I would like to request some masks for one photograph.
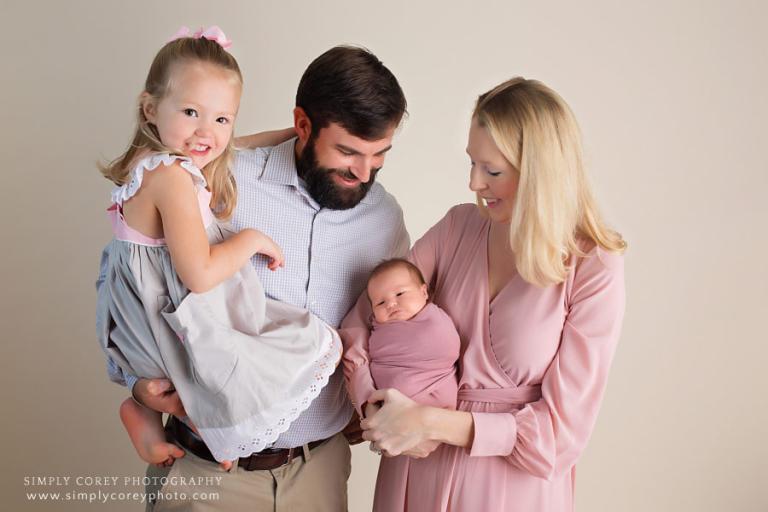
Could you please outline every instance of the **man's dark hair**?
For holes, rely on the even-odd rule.
[[[376,140],[382,138],[387,130],[398,125],[405,114],[407,105],[404,94],[394,75],[376,56],[366,49],[352,46],[336,46],[316,58],[305,71],[299,83],[296,98],[296,106],[303,109],[312,123],[312,135],[316,135],[331,123],[337,123],[354,136],[367,140]]]

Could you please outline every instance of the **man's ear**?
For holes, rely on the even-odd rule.
[[[156,121],[157,109],[156,100],[148,92],[144,91],[140,96],[140,103],[144,117],[148,120],[147,121],[154,124]]]
[[[295,107],[293,112],[294,116],[294,128],[302,148],[308,141],[312,132],[312,127],[311,120],[302,107]]]

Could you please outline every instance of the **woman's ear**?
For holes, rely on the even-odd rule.
[[[144,116],[147,121],[154,124],[156,119],[157,112],[157,108],[156,101],[153,96],[148,93],[149,92],[144,91],[140,96],[140,103],[142,110]]]
[[[301,147],[302,147],[306,144],[310,137],[312,132],[312,127],[311,120],[302,107],[295,107],[294,112],[294,128],[299,140]]]

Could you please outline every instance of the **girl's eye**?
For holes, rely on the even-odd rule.
[[[501,172],[490,170],[492,169],[486,168],[486,172],[491,176],[495,177],[501,175]]]
[[[384,301],[382,301],[378,303],[377,302],[376,307],[378,307],[384,305]]]
[[[225,117],[218,117],[216,121],[221,124],[227,124],[229,123],[229,119]]]
[[[196,110],[191,108],[187,108],[183,110],[184,114],[190,117],[197,117],[198,115]]]
[[[396,296],[400,296],[404,294],[405,292],[403,291],[401,291],[397,293]]]

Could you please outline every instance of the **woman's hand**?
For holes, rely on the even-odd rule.
[[[418,404],[395,389],[383,389],[372,393],[365,408],[367,418],[360,422],[363,429],[363,439],[373,442],[375,448],[388,456],[405,455],[417,458],[426,457],[442,443],[465,448],[471,448],[474,432],[474,420],[471,412],[430,407]]]
[[[403,452],[402,455],[408,456],[414,458],[425,458],[428,456],[440,446],[441,442],[432,440],[427,440],[418,445],[411,449]]]
[[[374,407],[366,406],[366,418],[360,422],[363,429],[363,439],[373,442],[374,446],[386,456],[395,456],[406,453],[422,457],[426,456],[438,446],[439,442],[429,438],[428,434],[427,415],[429,407],[420,405],[395,389],[385,389],[375,391],[368,400],[369,405],[383,402],[377,412]]]

